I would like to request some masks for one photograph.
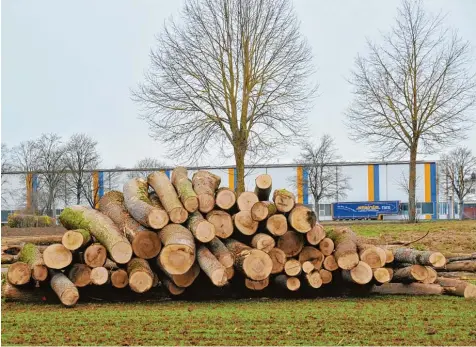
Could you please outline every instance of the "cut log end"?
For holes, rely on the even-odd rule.
[[[213,195],[205,194],[200,194],[199,196],[198,194],[199,206],[199,211],[203,213],[207,213],[213,210],[215,203],[215,199]]]
[[[301,265],[299,261],[295,259],[290,259],[285,263],[284,268],[284,272],[289,276],[296,276],[300,274],[302,269]]]
[[[109,274],[107,269],[101,266],[101,267],[92,268],[90,278],[91,279],[91,283],[97,285],[102,285],[106,284],[109,278]]]
[[[149,273],[140,271],[137,271],[132,274],[129,278],[129,284],[132,290],[138,293],[143,293],[151,289],[153,285],[153,278]]]
[[[324,269],[318,270],[321,277],[322,283],[323,284],[327,284],[331,282],[333,277],[332,272],[329,271]]]
[[[84,287],[90,284],[91,282],[91,268],[84,264],[80,264],[78,263],[73,265],[69,271],[68,276],[68,277],[76,287]]]
[[[239,196],[237,200],[237,205],[239,210],[242,211],[251,211],[252,208],[254,204],[258,202],[259,200],[256,194],[252,192],[244,192],[239,195]]]
[[[152,231],[144,230],[145,231],[138,232],[134,239],[132,243],[132,248],[135,255],[140,258],[147,259],[151,259],[157,256],[161,249],[161,242],[159,237],[157,233]]]
[[[25,263],[21,262],[17,262],[13,264],[12,264],[8,267],[7,276],[8,282],[14,285],[21,285],[25,284],[29,282],[31,278],[31,272],[30,267]]]
[[[323,255],[327,256],[331,255],[334,249],[334,242],[329,238],[323,238],[319,243],[319,248]]]
[[[62,238],[62,242],[63,246],[69,250],[73,251],[78,249],[83,245],[84,239],[83,235],[80,233],[73,230],[68,230],[70,231],[66,231]]]
[[[79,293],[76,287],[72,288],[66,288],[62,293],[59,298],[62,303],[67,307],[71,307],[75,305],[79,299]]]
[[[105,248],[100,244],[91,244],[88,248],[87,247],[84,253],[84,262],[89,266],[93,268],[103,266],[107,258],[107,252]]]
[[[251,212],[249,211],[241,211],[234,215],[234,223],[236,227],[242,234],[247,235],[252,235],[257,232],[258,226],[258,222],[254,221],[251,217]]]
[[[391,276],[389,272],[386,268],[378,268],[373,270],[373,276],[377,283],[386,283],[390,282],[391,278]]]
[[[339,267],[333,255],[328,255],[324,260],[323,265],[324,269],[328,270],[329,271],[334,271],[338,269]]]
[[[71,264],[72,260],[72,254],[70,250],[69,250],[61,244],[54,244],[49,246],[44,250],[43,255],[43,259],[45,264],[48,268],[55,269],[62,269],[66,267]]]
[[[305,277],[310,287],[316,289],[321,287],[323,283],[321,277],[319,273],[320,272],[316,270],[306,275],[305,276]]]
[[[280,190],[275,190],[274,193],[273,200],[276,206],[277,210],[284,213],[289,212],[292,210],[295,204],[295,198],[294,194],[286,190],[282,189]]]
[[[197,224],[197,226],[194,235],[200,242],[207,243],[211,241],[215,236],[215,228],[213,224],[205,220],[204,220]]]
[[[249,289],[255,291],[263,290],[265,288],[269,285],[269,278],[267,278],[263,280],[256,281],[246,278],[245,281],[245,286]]]
[[[207,214],[206,218],[210,223],[214,225],[215,231],[216,236],[222,239],[225,239],[231,236],[233,232],[233,222],[231,216],[227,213],[223,211],[212,211]]]
[[[270,235],[262,233],[259,233],[255,235],[251,241],[251,246],[254,248],[259,249],[267,253],[272,249],[275,247],[276,243],[275,241]]]
[[[194,196],[191,197],[187,197],[189,198],[183,200],[182,202],[185,209],[190,213],[196,212],[199,207],[199,202],[198,197]]]
[[[436,268],[440,268],[444,267],[446,263],[446,259],[444,255],[442,253],[438,252],[434,252],[434,253],[430,255],[429,260],[432,265]]]
[[[170,221],[173,223],[180,224],[184,223],[187,219],[188,217],[188,213],[186,209],[182,207],[176,207],[169,212]]]
[[[193,264],[195,259],[195,255],[194,251],[191,247],[184,245],[175,245],[173,244],[166,247],[165,246],[159,256],[159,260],[164,269],[168,272],[173,275],[178,275],[183,274],[188,271]]]
[[[252,219],[259,222],[264,220],[268,217],[268,213],[269,213],[267,205],[262,202],[257,202],[252,206],[251,211],[251,215]]]
[[[304,261],[302,265],[302,269],[304,273],[309,273],[316,269],[315,268],[314,264],[310,261]]]
[[[269,276],[273,267],[273,263],[269,255],[262,251],[257,249],[253,249],[250,251],[244,251],[250,254],[244,259],[243,264],[243,269],[246,275],[251,279],[256,281],[263,280]]]
[[[287,232],[288,228],[287,220],[285,216],[281,214],[275,214],[267,219],[266,224],[266,228],[272,235],[277,236],[281,236],[285,234]]]
[[[306,233],[310,231],[314,226],[316,222],[316,216],[314,212],[307,207],[303,205],[296,205],[291,211],[288,218],[288,221],[292,228],[298,232],[302,233]]]
[[[112,260],[119,264],[124,264],[128,262],[132,257],[133,251],[130,243],[124,241],[120,241],[120,242],[115,243],[113,247],[111,248],[110,253]]]
[[[362,285],[369,283],[372,280],[373,276],[373,272],[370,266],[366,263],[362,261],[360,261],[357,266],[356,266],[350,270],[345,270],[342,274],[344,278],[345,279],[356,283]]]
[[[316,224],[310,231],[306,233],[306,238],[309,244],[312,245],[318,245],[326,236],[324,229],[321,224]]]
[[[166,211],[161,209],[155,208],[152,209],[151,208],[147,218],[148,225],[153,229],[159,230],[166,226],[169,222],[169,217]]]
[[[357,253],[351,253],[341,255],[337,261],[338,267],[344,270],[350,270],[357,266],[359,263],[359,257]]]
[[[301,285],[301,281],[296,277],[289,277],[286,281],[286,285],[289,290],[292,291],[298,291]]]
[[[37,281],[45,281],[48,275],[48,270],[46,266],[44,265],[34,265],[32,268],[32,278]]]
[[[268,254],[272,260],[273,265],[272,268],[271,274],[276,274],[282,272],[284,269],[284,265],[286,261],[286,254],[281,249],[277,248],[272,248],[268,253]]]
[[[215,202],[218,207],[224,210],[228,210],[232,208],[235,205],[236,201],[236,194],[232,190],[226,189],[220,189],[217,193],[216,198],[216,202]]]
[[[112,271],[110,278],[111,278],[111,283],[113,287],[118,288],[126,288],[129,282],[128,276],[126,271],[122,269],[117,269],[119,270]]]

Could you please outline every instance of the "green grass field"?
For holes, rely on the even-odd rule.
[[[9,345],[314,345],[476,345],[476,301],[468,301],[455,297],[374,297],[370,298],[332,298],[307,300],[267,300],[261,299],[220,302],[169,302],[130,304],[81,304],[72,310],[53,305],[5,304],[2,313],[2,345]]]

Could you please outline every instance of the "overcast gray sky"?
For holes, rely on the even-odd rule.
[[[22,141],[36,138],[45,132],[56,132],[66,139],[75,132],[88,133],[98,141],[102,160],[101,167],[107,168],[119,165],[130,167],[139,159],[148,156],[163,159],[165,152],[163,146],[149,137],[147,124],[138,117],[138,105],[130,100],[130,91],[143,77],[143,73],[149,66],[149,50],[155,46],[155,35],[162,30],[164,21],[171,16],[177,17],[184,1],[146,0],[131,1],[119,0],[43,1],[3,0],[1,13],[2,77],[2,112],[1,129],[2,141],[12,147]],[[351,88],[346,81],[357,53],[365,53],[365,37],[378,41],[381,32],[386,32],[394,21],[399,1],[364,0],[358,1],[338,1],[294,0],[295,7],[302,24],[302,32],[312,46],[317,80],[320,86],[319,95],[308,117],[311,130],[310,136],[316,139],[325,132],[334,136],[344,160],[352,161],[373,159],[375,155],[363,144],[356,144],[349,140],[343,124],[343,113],[352,99]],[[433,0],[424,2],[428,10],[448,12],[447,25],[458,29],[461,36],[470,41],[476,57],[476,0]],[[290,162],[299,152],[299,148],[289,148],[287,152],[272,162]],[[463,143],[476,152],[476,128],[468,133],[469,139]],[[209,164],[225,164],[218,158],[205,158],[203,162]],[[439,154],[428,157],[437,159]]]

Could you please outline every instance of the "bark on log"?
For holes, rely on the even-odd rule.
[[[225,272],[225,267],[218,260],[210,251],[210,250],[203,245],[198,248],[197,253],[197,260],[201,268],[204,272],[210,279],[213,284],[218,287],[221,287],[228,283],[227,276]]]
[[[272,188],[272,178],[270,175],[266,174],[260,174],[255,180],[255,193],[258,197],[259,201],[265,201],[269,200],[270,195]]]
[[[56,294],[64,306],[68,307],[72,307],[76,304],[79,299],[79,293],[76,287],[63,273],[51,271],[51,278],[50,285],[53,290]]]
[[[476,285],[463,281],[455,279],[451,279],[439,277],[438,276],[437,283],[443,287],[444,287],[445,293],[452,295],[460,296],[468,299],[472,299],[476,298]]]
[[[446,264],[447,265],[443,267],[445,268],[437,269],[437,271],[459,271],[472,272],[476,272],[476,261],[457,261],[459,262],[454,262]]]
[[[132,217],[143,226],[158,230],[164,227],[169,221],[169,217],[162,205],[156,204],[154,206],[149,198],[147,182],[141,178],[133,178],[124,184],[123,189],[124,204]]]
[[[43,255],[43,260],[45,264],[48,268],[55,269],[62,269],[66,267],[71,264],[72,260],[72,255],[71,251],[66,248],[61,244],[54,244],[49,246],[44,250]]]
[[[301,273],[302,269],[301,264],[297,259],[288,259],[285,264],[284,267],[284,271],[286,275],[291,276],[297,276]]]
[[[84,263],[91,267],[91,268],[100,267],[104,265],[106,261],[107,257],[107,252],[105,247],[98,243],[95,243],[87,247],[84,253]]]
[[[18,286],[12,285],[7,281],[1,285],[2,294],[1,297],[6,302],[13,302],[36,303],[41,303],[45,302],[58,303],[59,301],[55,293],[50,290],[40,290],[44,288],[36,288],[32,286]]]
[[[109,279],[109,274],[108,270],[104,267],[100,266],[102,267],[96,267],[91,270],[91,276],[90,274],[91,283],[99,286],[108,283]]]
[[[277,248],[272,248],[268,253],[272,261],[272,267],[271,274],[276,274],[281,273],[284,269],[284,265],[286,261],[286,254],[281,249]]]
[[[173,283],[179,287],[184,288],[191,286],[200,273],[200,267],[196,261],[192,266],[186,273],[179,275],[173,275],[169,273],[164,269],[160,266],[160,263],[158,263],[159,267],[164,274],[165,275],[172,280]]]
[[[203,213],[207,213],[211,211],[215,204],[215,194],[221,182],[221,178],[220,177],[209,172],[201,170],[194,173],[192,178],[192,182],[193,188],[196,193],[198,197],[199,203],[199,211]]]
[[[188,173],[186,168],[182,167],[176,167],[172,172],[172,177],[171,181],[177,192],[178,196],[184,207],[190,214],[198,210],[199,203],[197,195],[193,189],[192,182],[188,178]]]
[[[269,284],[269,277],[262,280],[257,281],[246,278],[245,279],[245,284],[246,288],[247,288],[254,291],[259,291],[265,289]]]
[[[438,276],[439,276],[447,278],[453,278],[465,280],[476,280],[476,274],[471,272],[441,272],[439,271],[437,272]]]
[[[304,246],[304,239],[303,234],[290,230],[283,235],[278,238],[277,248],[283,250],[287,257],[292,257],[296,256],[300,253]]]
[[[320,269],[319,272],[322,282],[322,284],[327,284],[332,282],[332,278],[333,278],[332,272],[329,271],[324,269]]]
[[[91,282],[91,268],[84,264],[77,263],[72,265],[68,272],[68,277],[76,287],[83,287],[89,285]]]
[[[285,234],[287,232],[288,228],[287,220],[285,216],[281,214],[275,214],[267,219],[266,222],[266,230],[271,234],[275,236],[281,236]]]
[[[217,190],[215,201],[216,206],[223,210],[229,210],[235,206],[236,202],[236,193],[231,189],[227,187],[222,187]]]
[[[224,211],[214,210],[207,213],[206,218],[210,223],[214,225],[215,231],[216,236],[222,239],[226,239],[232,235],[234,229],[233,222],[232,218],[230,214]]]
[[[290,212],[293,208],[295,204],[295,195],[285,189],[278,189],[274,191],[273,196],[273,201],[275,204],[278,211],[283,213]]]
[[[325,257],[331,255],[334,250],[334,242],[329,238],[323,238],[319,243],[319,249]]]
[[[127,271],[129,278],[129,285],[131,289],[135,292],[139,293],[143,293],[151,289],[154,281],[154,275],[147,261],[143,259],[139,258],[133,258],[127,265]]]
[[[373,269],[384,267],[386,263],[386,254],[384,250],[376,246],[368,244],[358,244],[358,248],[359,254],[360,259],[369,265]]]
[[[234,225],[239,232],[245,235],[252,235],[257,232],[258,226],[259,224],[251,218],[251,212],[249,211],[241,211],[234,215],[233,216],[233,221]]]
[[[82,229],[72,230],[66,231],[62,238],[62,244],[69,250],[73,251],[85,246],[91,242],[91,237],[90,233],[86,230]]]
[[[252,208],[255,203],[259,201],[257,195],[253,192],[243,192],[238,196],[237,203],[238,209],[241,211],[251,211]]]
[[[215,226],[204,218],[200,212],[196,211],[190,215],[187,225],[189,230],[190,230],[195,238],[199,241],[205,243],[210,242],[215,236]]]
[[[296,231],[302,233],[306,233],[310,231],[316,223],[316,215],[312,210],[305,206],[301,204],[296,204],[289,214],[288,218],[288,222],[291,227]]]
[[[362,261],[359,261],[358,265],[350,270],[342,270],[342,277],[347,281],[356,283],[362,285],[369,283],[373,277],[373,272],[371,267],[366,263]]]
[[[252,206],[251,211],[251,215],[252,219],[259,222],[264,220],[273,215],[277,212],[276,206],[272,202],[266,201],[258,201]]]
[[[420,265],[412,265],[410,266],[394,270],[393,278],[392,281],[395,282],[409,283],[419,281],[424,281],[428,276],[428,271],[424,266]]]
[[[228,281],[232,279],[234,277],[235,271],[233,266],[231,267],[229,267],[225,269],[225,273],[227,277]]]
[[[128,212],[124,203],[124,197],[121,192],[113,191],[109,191],[99,200],[99,210],[113,221],[120,231],[122,231],[131,244],[134,254],[138,257],[146,259],[150,259],[155,257],[159,254],[161,247],[160,239],[157,233],[148,229],[136,221]]]
[[[232,254],[221,240],[215,237],[215,238],[210,241],[207,245],[211,252],[224,267],[227,268],[232,267],[234,263],[234,258],[233,254]]]
[[[373,276],[376,282],[381,284],[390,282],[392,278],[393,274],[393,271],[388,271],[388,269],[383,267],[381,268],[373,269]]]
[[[319,244],[326,236],[324,229],[321,224],[316,224],[310,231],[306,233],[306,238],[309,244],[314,246]]]
[[[17,262],[13,264],[12,264],[8,267],[7,274],[7,278],[8,282],[14,285],[21,285],[25,284],[29,282],[31,278],[31,270],[28,264],[21,262]]]
[[[254,249],[240,242],[233,239],[225,239],[225,244],[230,251],[234,254],[235,263],[234,264],[236,269],[252,280],[262,280],[270,276],[273,266],[273,262],[268,254],[260,250]]]
[[[386,256],[386,264],[393,263],[394,259],[393,251],[391,249],[385,248],[384,249]]]
[[[413,283],[409,284],[397,283],[384,283],[386,284],[372,286],[371,293],[375,294],[384,295],[441,295],[444,293],[444,289],[440,285],[434,284]]]
[[[31,275],[34,280],[39,281],[45,281],[48,275],[48,270],[44,262],[43,257],[40,251],[36,245],[30,243],[26,243],[22,248],[22,249],[18,255],[18,261],[28,264],[31,270]]]
[[[420,251],[408,248],[397,248],[393,249],[394,261],[404,263],[408,263],[418,265],[425,265],[432,266],[436,268],[440,268],[444,267],[446,263],[446,259],[443,254],[438,252],[424,251]]]
[[[305,278],[310,287],[316,289],[321,287],[323,283],[320,275],[318,270],[316,270],[306,275],[305,274]]]
[[[329,271],[334,271],[338,269],[339,268],[334,256],[335,255],[330,255],[325,257],[323,264],[324,269],[328,270]]]
[[[168,178],[166,174],[162,172],[154,172],[148,176],[147,182],[154,190],[159,198],[161,203],[169,216],[170,222],[180,224],[185,222],[188,217],[188,213],[180,201],[178,197],[177,193]]]
[[[356,266],[359,262],[359,256],[357,252],[357,237],[350,228],[343,228],[341,229],[337,229],[329,232],[327,236],[334,241],[335,249],[334,255],[338,265],[341,269],[346,270],[350,270]]]
[[[254,248],[259,249],[267,253],[276,246],[276,242],[275,241],[270,235],[262,233],[259,233],[254,235],[251,241],[251,246]]]
[[[422,283],[429,284],[434,283],[436,280],[438,276],[437,272],[431,267],[429,266],[425,266],[425,267],[427,270],[428,274],[427,278],[422,281]]]
[[[189,230],[178,224],[169,224],[160,231],[159,234],[163,247],[161,252],[159,255],[159,260],[162,267],[171,274],[178,275],[186,273],[192,266],[195,260],[195,244],[193,236]]]
[[[127,239],[119,230],[111,219],[100,212],[92,209],[81,206],[74,206],[64,209],[60,216],[61,223],[66,227],[69,226],[73,229],[83,228],[89,231],[95,238],[99,242],[106,248],[110,255],[112,260],[120,264],[125,264],[131,259],[133,251],[131,245]]]
[[[297,291],[300,288],[301,284],[299,278],[295,277],[289,277],[284,274],[283,274],[276,276],[274,279],[274,283],[279,287],[285,290],[293,291]]]
[[[185,290],[185,288],[178,287],[178,286],[173,283],[173,281],[168,278],[164,277],[161,277],[163,278],[160,278],[162,284],[164,288],[166,288],[168,292],[172,295],[176,296],[182,294]]]
[[[313,264],[314,268],[314,269],[319,270],[322,266],[325,257],[324,257],[323,253],[316,248],[311,246],[307,246],[303,248],[299,254],[299,260],[302,265],[304,262],[309,261]]]

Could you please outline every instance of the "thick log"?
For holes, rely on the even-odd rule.
[[[233,216],[233,221],[234,225],[239,232],[245,235],[252,235],[257,232],[258,226],[259,224],[251,218],[251,212],[249,211],[241,211],[234,215]]]
[[[196,193],[198,197],[199,203],[199,211],[203,213],[207,213],[211,211],[215,204],[215,194],[221,182],[221,178],[220,177],[209,172],[201,170],[194,173],[192,178],[192,182],[193,188]]]
[[[166,277],[162,277],[160,280],[164,288],[172,295],[176,296],[182,294],[185,290],[185,288],[179,287],[173,283],[173,281]]]
[[[437,271],[459,271],[472,272],[476,272],[476,261],[457,261],[459,262],[454,262],[446,264],[444,267],[445,268],[437,269]]]
[[[252,206],[251,211],[251,215],[252,219],[259,222],[264,220],[273,215],[277,212],[276,206],[272,202],[266,201],[258,201]]]
[[[8,282],[14,285],[21,285],[25,284],[29,282],[31,278],[31,270],[27,263],[21,262],[17,262],[13,264],[12,264],[8,267],[7,274],[7,278]]]
[[[386,263],[386,254],[384,250],[380,248],[373,245],[367,244],[358,244],[359,256],[361,260],[369,265],[373,269],[384,267]]]
[[[393,276],[393,271],[389,271],[389,269],[385,268],[381,267],[383,268],[379,268],[373,269],[373,276],[376,282],[381,284],[390,282]]]
[[[99,286],[108,283],[109,279],[109,274],[108,270],[104,267],[100,266],[102,267],[96,267],[91,270],[90,279],[91,279],[91,283]]]
[[[276,246],[276,242],[275,241],[270,235],[262,233],[259,233],[254,235],[251,241],[251,246],[254,248],[259,249],[267,253]]]
[[[72,230],[66,231],[62,238],[62,244],[68,249],[72,251],[76,250],[82,247],[84,247],[91,242],[91,237],[90,233],[86,230],[82,229]]]
[[[153,188],[159,198],[161,203],[169,216],[170,222],[180,224],[185,222],[188,217],[188,213],[180,201],[176,192],[172,184],[169,180],[167,176],[164,172],[154,172],[149,175],[147,181],[149,185]]]
[[[386,283],[381,285],[374,285],[370,292],[374,294],[385,295],[441,295],[444,293],[444,289],[440,285],[434,284],[413,283],[409,284],[397,283]]]
[[[159,254],[161,247],[160,239],[157,233],[148,229],[136,221],[128,212],[124,203],[124,197],[121,192],[113,191],[109,191],[99,200],[99,210],[113,221],[120,231],[122,231],[131,244],[134,254],[138,257],[146,259],[150,259],[155,257]],[[168,217],[166,219],[168,222]]]
[[[437,272],[431,267],[429,266],[425,266],[425,267],[427,270],[428,274],[427,278],[426,278],[421,282],[423,283],[430,284],[435,282],[438,276]]]
[[[205,243],[210,242],[215,236],[215,226],[204,218],[200,212],[196,211],[190,215],[187,225],[189,230],[190,230],[195,238],[199,241]]]
[[[72,307],[76,304],[79,299],[79,293],[76,287],[63,273],[51,271],[51,276],[50,285],[53,290],[56,294],[64,306],[68,307]]]
[[[284,271],[286,275],[291,276],[296,276],[300,274],[302,270],[301,263],[296,259],[288,259],[285,264],[284,267]]]
[[[233,266],[231,267],[229,267],[225,269],[225,273],[227,277],[228,281],[232,279],[234,277],[235,271]]]
[[[309,261],[313,264],[314,268],[314,269],[319,270],[322,266],[325,257],[324,257],[323,253],[316,248],[311,246],[305,246],[307,247],[303,247],[303,248],[299,254],[299,262],[302,264],[307,261]]]
[[[91,282],[91,268],[88,266],[84,264],[77,263],[72,265],[68,272],[68,277],[76,287],[83,287],[89,285]]]
[[[334,256],[335,255],[330,255],[325,257],[323,264],[324,269],[328,270],[329,271],[334,271],[338,269],[339,268]]]
[[[369,283],[373,277],[373,272],[371,267],[366,263],[362,261],[359,261],[358,265],[350,270],[343,270],[342,275],[343,279],[349,282],[353,282],[362,285]]]
[[[132,217],[143,226],[158,230],[164,227],[169,221],[169,216],[161,204],[155,204],[154,206],[149,198],[147,181],[141,178],[133,178],[124,184],[123,189],[124,204]]]
[[[192,233],[184,227],[178,224],[169,224],[160,231],[159,234],[163,247],[161,252],[159,255],[159,260],[162,267],[169,273],[175,275],[185,274],[192,266],[195,260],[195,242]]]
[[[446,263],[446,259],[443,254],[438,252],[424,251],[419,251],[414,249],[406,248],[397,248],[393,249],[394,261],[402,263],[408,263],[418,265],[425,265],[432,266],[436,268],[440,268],[444,267]]]
[[[178,196],[184,207],[188,212],[192,213],[197,211],[199,204],[197,195],[193,189],[192,182],[188,178],[188,173],[186,168],[182,167],[176,167],[172,172],[172,176],[171,181],[177,192]]]
[[[230,251],[234,254],[235,263],[234,264],[236,269],[250,279],[258,281],[267,278],[271,273],[273,266],[273,262],[268,254],[260,250],[252,248],[240,242],[233,239],[226,239],[225,244]]]
[[[269,200],[270,195],[272,188],[272,178],[270,175],[266,174],[260,174],[255,180],[255,191],[254,191],[260,201],[265,201]]]
[[[245,279],[245,284],[246,288],[247,288],[254,291],[259,291],[265,289],[269,284],[269,277],[262,280],[257,281],[246,278]]]
[[[463,297],[468,299],[472,299],[476,298],[476,285],[461,280],[453,279],[438,277],[436,282],[444,288],[446,294],[454,295]]]
[[[48,275],[48,270],[44,262],[43,257],[40,251],[36,245],[30,243],[26,243],[22,248],[22,249],[18,255],[18,261],[28,264],[28,265],[31,270],[31,275],[34,280],[39,281],[45,281]]]
[[[274,279],[274,283],[279,287],[285,290],[293,291],[297,291],[300,288],[301,284],[299,278],[295,277],[289,277],[284,274],[283,274],[276,276]]]
[[[301,204],[296,204],[289,214],[288,219],[288,224],[296,231],[302,233],[307,233],[313,228],[316,223],[316,215],[312,210],[305,206]]]
[[[251,211],[252,208],[255,203],[259,201],[257,195],[253,192],[243,192],[238,196],[237,203],[238,209],[241,211]]]
[[[300,253],[304,246],[304,239],[303,234],[290,230],[283,235],[278,238],[277,248],[283,250],[287,257],[292,257],[296,256]]]
[[[359,256],[357,250],[357,237],[350,228],[342,228],[340,229],[333,230],[328,233],[328,237],[334,241],[335,249],[334,256],[336,260],[339,267],[344,270],[350,270],[356,266],[359,262]]]
[[[293,208],[295,204],[296,199],[294,194],[290,192],[285,189],[278,189],[274,191],[273,196],[273,201],[275,204],[278,211],[283,213],[290,212]]]
[[[335,248],[334,243],[331,238],[323,238],[319,243],[319,249],[325,257],[331,255]]]
[[[331,282],[333,277],[332,272],[329,271],[324,269],[320,269],[319,272],[322,282],[322,284],[327,284]]]
[[[106,261],[107,257],[107,252],[105,247],[98,243],[95,243],[87,247],[84,253],[84,263],[91,267],[91,268],[100,267],[104,265]]]
[[[419,281],[424,281],[428,276],[428,271],[424,266],[420,265],[412,265],[410,266],[394,270],[393,278],[392,281],[395,282],[409,283]]]
[[[314,246],[319,244],[326,236],[323,226],[317,223],[310,231],[306,233],[306,237],[307,241],[309,244]]]
[[[215,203],[220,209],[225,210],[230,210],[236,203],[236,193],[231,189],[227,187],[222,187],[217,190],[215,199]]]
[[[215,231],[216,236],[222,239],[226,239],[232,235],[234,229],[233,222],[232,218],[230,214],[224,211],[214,210],[207,213],[206,218],[210,223],[214,225]]]
[[[285,216],[281,214],[275,214],[267,219],[266,222],[266,230],[271,234],[275,236],[281,236],[285,234],[287,232],[288,228],[287,220]]]
[[[221,240],[215,237],[215,238],[210,241],[207,245],[207,246],[219,262],[226,268],[232,267],[234,263],[234,258],[233,254],[232,254]]]
[[[44,250],[43,255],[43,260],[45,264],[48,268],[55,269],[62,269],[66,267],[71,264],[72,260],[72,255],[71,251],[66,248],[61,244],[54,244],[49,246]]]
[[[131,289],[135,292],[139,293],[143,293],[151,289],[154,281],[154,275],[147,261],[143,259],[139,258],[133,258],[127,265],[127,271],[129,278],[129,285]]]
[[[286,261],[286,254],[281,249],[277,248],[272,248],[268,253],[272,261],[272,267],[271,274],[276,274],[281,273],[284,269],[284,265]]]
[[[323,283],[322,280],[322,279],[318,270],[316,270],[304,276],[309,286],[316,289],[321,287]]]
[[[97,241],[101,243],[107,250],[114,261],[120,264],[126,264],[131,258],[133,253],[131,245],[127,239],[119,230],[112,220],[100,212],[92,209],[81,206],[73,206],[64,209],[59,218],[61,222],[66,228],[73,229],[83,228],[89,231]],[[124,196],[127,202],[126,194]]]
[[[221,287],[228,283],[227,276],[225,272],[225,267],[218,260],[210,251],[210,250],[203,245],[198,248],[197,253],[197,260],[200,267],[204,272],[210,279],[212,283],[216,286]]]

